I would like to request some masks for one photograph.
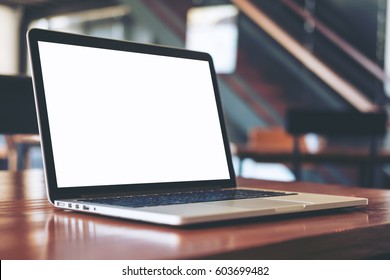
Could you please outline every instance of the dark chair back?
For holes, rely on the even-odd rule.
[[[286,130],[293,135],[298,135],[310,133],[315,133],[329,135],[352,136],[382,136],[386,133],[387,125],[387,114],[384,112],[370,112],[366,113],[356,112],[328,111],[320,111],[296,109],[291,109],[287,111],[286,120]]]
[[[25,76],[10,76],[0,75],[0,134],[38,134],[38,129],[35,104],[31,77]]]
[[[293,170],[297,180],[301,180],[301,154],[299,142],[299,136],[309,133],[314,133],[332,136],[356,136],[368,138],[370,142],[369,146],[367,178],[363,184],[369,186],[373,186],[375,179],[376,164],[377,158],[377,143],[378,139],[386,134],[388,118],[384,111],[362,113],[362,112],[323,111],[318,111],[294,108],[287,110],[285,127],[286,131],[294,136],[293,161]]]

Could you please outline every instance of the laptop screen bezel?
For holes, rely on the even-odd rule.
[[[114,194],[130,193],[138,191],[147,192],[153,192],[166,189],[175,190],[191,189],[196,188],[209,189],[219,187],[223,188],[230,187],[236,187],[236,183],[229,144],[223,114],[217,79],[211,56],[206,53],[168,47],[107,39],[67,33],[37,29],[30,29],[27,34],[33,78],[34,92],[41,142],[45,176],[49,199],[52,202],[59,199]],[[68,188],[58,188],[50,131],[41,64],[38,43],[40,42],[47,42],[89,47],[157,55],[172,57],[193,59],[206,61],[209,63],[218,115],[221,129],[229,175],[230,179],[197,181],[153,183],[141,184],[127,184],[104,186],[76,186]]]

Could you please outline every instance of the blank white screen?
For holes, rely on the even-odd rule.
[[[39,42],[39,48],[48,115],[58,187],[67,187],[105,185],[228,179],[229,173],[209,66],[207,61],[160,56],[44,42]]]

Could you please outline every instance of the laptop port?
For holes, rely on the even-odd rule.
[[[76,209],[79,209],[79,205],[77,203],[75,206]]]
[[[88,210],[91,209],[87,206],[83,205],[83,210]]]
[[[68,203],[68,208],[72,208],[72,204],[70,203]]]

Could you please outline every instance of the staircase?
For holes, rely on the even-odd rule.
[[[241,14],[238,20],[239,32],[238,57],[236,71],[232,74],[218,76],[221,95],[230,141],[237,143],[245,143],[250,129],[254,127],[264,127],[283,126],[285,110],[290,106],[300,106],[315,107],[321,109],[348,110],[355,110],[353,106],[291,56],[277,43],[246,16]],[[128,0],[129,4],[138,11],[134,16],[138,16],[138,20],[147,24],[155,31],[155,43],[180,47],[184,47],[186,28],[186,15],[189,8],[197,6],[192,0],[163,0],[159,1],[149,0]],[[349,170],[340,171],[328,164],[317,168],[307,176],[314,181],[349,184],[356,175]],[[303,21],[288,10],[289,17],[283,17],[283,25],[295,36],[302,39],[304,35],[296,24]],[[255,3],[267,3],[271,12],[278,12],[280,1],[251,1]],[[230,3],[230,1],[213,1],[220,3]],[[286,12],[286,8],[282,8],[282,12]]]

